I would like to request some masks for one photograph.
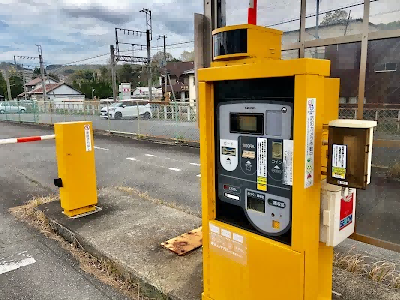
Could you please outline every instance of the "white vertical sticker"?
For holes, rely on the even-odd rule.
[[[316,106],[316,98],[308,98],[307,101],[306,127],[306,149],[305,154],[306,152],[305,159],[305,188],[308,188],[314,185],[314,170],[315,134],[315,128]]]
[[[294,185],[293,184],[293,149],[294,145],[293,140],[283,140],[283,184],[290,186]]]
[[[339,145],[333,144],[332,159],[332,177],[340,179],[345,179],[346,177],[347,150],[347,146],[345,145]]]
[[[267,141],[269,141],[265,138],[257,138],[257,188],[258,190],[267,191]]]
[[[92,151],[92,146],[90,130],[90,125],[88,124],[84,126],[85,137],[85,141],[86,149],[87,152]]]

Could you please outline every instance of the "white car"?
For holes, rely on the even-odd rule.
[[[112,104],[101,109],[100,117],[103,118],[108,119],[108,118],[117,120],[129,118],[136,118],[141,117],[147,119],[152,118],[151,106],[148,101],[138,100],[124,100]]]
[[[18,104],[13,102],[12,104],[6,102],[4,103],[0,103],[0,114],[9,113],[25,113],[26,111],[26,107],[19,105]]]

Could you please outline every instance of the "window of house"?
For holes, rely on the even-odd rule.
[[[375,67],[375,71],[376,73],[385,72],[395,72],[397,69],[397,63],[382,63],[380,64],[376,64]]]

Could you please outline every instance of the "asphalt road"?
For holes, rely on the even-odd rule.
[[[47,195],[54,191],[47,180],[53,172],[55,164],[47,164],[54,159],[54,142],[47,141],[40,144],[32,144],[25,148],[20,145],[9,145],[9,147],[1,147],[0,152],[1,163],[0,172],[0,300],[67,300],[74,299],[87,300],[98,299],[103,300],[110,299],[123,300],[127,299],[112,288],[103,284],[96,279],[82,271],[74,258],[66,251],[59,247],[56,241],[47,239],[41,234],[14,219],[7,209],[22,204],[34,196]],[[43,131],[34,130],[0,124],[0,138],[6,138],[26,134],[36,134]],[[35,181],[43,175],[47,175],[44,180]]]
[[[140,119],[109,120],[100,118],[99,115],[72,115],[68,114],[64,115],[60,114],[39,114],[37,115],[25,113],[27,114],[0,114],[0,120],[8,120],[28,122],[53,123],[68,121],[92,121],[95,129],[118,131],[169,138],[175,138],[184,139],[190,141],[199,141],[199,132],[196,122],[188,122],[187,119],[175,121],[176,120],[164,120],[152,119],[148,120]]]
[[[200,192],[200,166],[199,149],[185,147],[166,145],[117,137],[95,136],[97,178],[99,187],[112,186],[124,186],[133,187],[147,193],[151,196],[166,201],[173,202],[182,208],[200,216],[201,209]],[[387,169],[374,168],[372,183],[366,191],[359,191],[357,202],[357,232],[400,244],[400,236],[397,231],[400,226],[400,201],[398,195],[400,191],[400,182],[396,181],[390,182],[385,178]],[[52,185],[53,179],[57,177],[54,141],[36,143],[2,146],[0,150],[0,157],[7,157],[2,164],[11,170],[17,170],[21,173],[15,178],[15,182],[22,181],[17,178],[30,178],[53,192],[58,192]],[[51,133],[52,129],[45,129],[24,125],[1,123],[0,132],[3,136],[12,137]],[[389,156],[386,148],[376,148],[373,152],[384,158],[390,157],[391,165],[394,159],[399,157],[399,150],[393,150]],[[9,188],[0,181],[0,189]]]

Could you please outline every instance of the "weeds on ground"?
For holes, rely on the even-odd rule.
[[[152,300],[141,295],[140,290],[140,285],[134,282],[130,279],[125,278],[115,265],[111,261],[103,259],[99,259],[90,254],[82,247],[76,238],[72,243],[68,242],[55,232],[44,213],[36,208],[40,205],[58,200],[57,196],[48,196],[50,197],[36,198],[21,206],[15,207],[10,209],[11,214],[22,221],[27,223],[41,232],[48,238],[58,241],[62,248],[70,252],[79,263],[82,270],[92,275],[102,282],[115,288],[122,292],[125,295],[134,300]]]
[[[366,276],[373,281],[386,284],[396,289],[400,289],[400,274],[397,269],[396,264],[390,262],[380,261],[373,263],[366,263],[369,257],[364,255],[357,254],[353,254],[355,247],[353,247],[346,253],[335,253],[334,262],[334,266],[345,270],[349,272],[359,274],[363,276]]]
[[[396,162],[393,166],[389,168],[388,173],[389,177],[393,178],[400,179],[400,162]]]

